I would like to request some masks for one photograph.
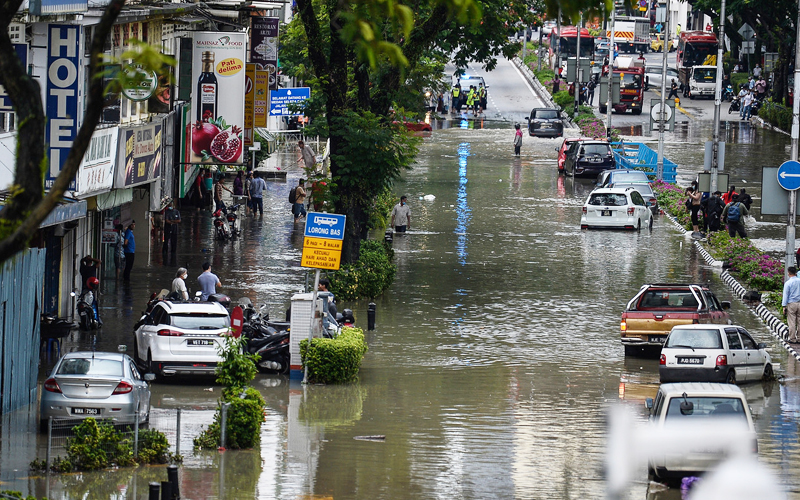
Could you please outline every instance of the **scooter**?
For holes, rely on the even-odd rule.
[[[239,217],[237,212],[241,205],[239,204],[235,204],[228,208],[227,219],[229,226],[229,231],[230,237],[238,237],[241,233]]]
[[[288,325],[287,327],[280,330],[269,324],[268,313],[264,314],[267,305],[262,306],[259,311],[255,311],[248,299],[246,304],[240,299],[240,305],[243,309],[243,316],[245,320],[242,329],[242,335],[247,338],[246,349],[248,353],[258,355],[260,360],[256,363],[259,370],[284,374],[288,373],[290,369],[289,339],[288,324],[284,323],[278,326]]]
[[[727,86],[722,92],[721,100],[725,101],[733,101],[735,95],[733,91],[732,85],[727,85]]]
[[[97,301],[95,298],[94,293],[90,290],[85,290],[79,297],[77,304],[77,310],[79,317],[79,324],[81,329],[88,331],[102,326],[102,322],[99,317],[99,313],[97,309]]]
[[[741,100],[739,96],[735,96],[733,99],[729,108],[729,114],[740,111],[741,107]]]
[[[218,240],[224,241],[228,240],[231,236],[229,227],[226,220],[226,216],[221,209],[217,209],[213,214],[214,219],[213,222],[215,229],[215,238]]]

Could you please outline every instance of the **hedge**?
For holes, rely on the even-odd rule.
[[[313,338],[310,349],[308,339],[301,340],[300,346],[302,361],[307,368],[309,381],[316,383],[344,383],[356,380],[363,357],[368,349],[362,329],[351,327],[345,327],[338,336],[332,339],[326,338]]]

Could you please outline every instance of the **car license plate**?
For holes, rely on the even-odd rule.
[[[601,210],[601,216],[611,216],[611,210]]]
[[[541,124],[540,127],[542,129],[546,129],[550,128],[550,124],[544,123],[546,124]]]
[[[677,363],[679,364],[702,365],[703,363],[703,358],[691,357],[677,357]]]
[[[77,415],[97,415],[101,414],[101,409],[95,408],[72,408],[72,414]]]
[[[666,339],[666,336],[650,336],[650,342],[653,342],[664,343]]]
[[[191,340],[187,340],[187,345],[190,346],[211,346],[215,344],[212,340],[200,339],[189,339]]]
[[[595,163],[600,163],[602,160],[602,158],[598,157],[593,157],[589,159],[590,162]]]

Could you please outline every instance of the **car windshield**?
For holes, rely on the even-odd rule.
[[[632,188],[636,191],[643,196],[653,196],[652,190],[649,185],[641,182],[637,183],[621,184],[615,182],[613,187],[623,189]]]
[[[698,306],[698,303],[691,291],[685,290],[648,290],[642,297],[640,301],[639,309],[663,309],[667,308],[696,310]]]
[[[558,118],[558,112],[555,110],[535,110],[533,113],[533,118],[538,119],[554,119]]]
[[[695,419],[699,419],[713,417],[740,417],[746,421],[746,415],[742,400],[738,398],[726,397],[687,397],[686,401],[693,404],[691,410],[685,407],[689,405],[684,405],[684,409],[681,409],[681,405],[684,401],[684,397],[672,397],[669,402],[666,413],[666,422],[674,423],[677,422],[689,422]]]
[[[614,172],[611,174],[613,182],[617,184],[622,183],[632,183],[641,182],[646,183],[648,182],[647,175],[643,172],[615,172],[611,171]]]
[[[589,205],[606,206],[628,206],[626,194],[608,193],[592,193],[589,200]]]
[[[722,349],[722,344],[720,335],[717,329],[705,329],[701,330],[691,329],[674,329],[670,334],[665,344],[665,348],[676,347],[688,347],[696,349]]]
[[[581,154],[588,155],[605,155],[609,153],[609,148],[607,145],[599,144],[584,144],[581,149]]]
[[[115,360],[87,357],[85,358],[73,358],[65,359],[61,364],[57,372],[58,375],[91,375],[114,376],[119,377],[123,375],[123,363],[119,360]]]
[[[637,90],[641,88],[641,75],[638,74],[622,73],[622,77],[621,88],[628,89],[635,89]]]
[[[186,329],[211,330],[227,328],[230,324],[228,315],[208,314],[193,313],[189,314],[170,314],[170,324],[173,326]]]

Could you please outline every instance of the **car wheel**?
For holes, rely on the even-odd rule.
[[[652,230],[654,221],[652,216],[651,214],[649,221],[648,229],[651,230]]]
[[[599,112],[605,114],[607,111],[607,107],[605,106],[600,106],[599,108]]]
[[[141,360],[139,356],[138,346],[138,342],[134,333],[133,348],[133,353],[132,357],[137,368],[140,369],[142,368]]]
[[[763,380],[773,380],[774,378],[774,372],[772,367],[771,364],[767,364],[765,367],[763,375]]]
[[[736,384],[736,379],[735,370],[731,369],[728,373],[725,383],[730,384]]]
[[[147,365],[147,370],[151,373],[155,374],[156,378],[160,378],[160,374],[158,372],[158,371],[156,363],[153,362],[152,357],[152,352],[148,350]]]
[[[637,229],[636,227],[637,232],[640,232],[641,230],[641,220],[638,220],[637,223]]]

